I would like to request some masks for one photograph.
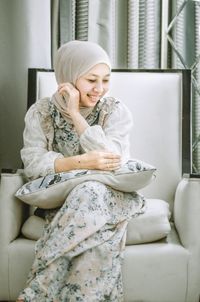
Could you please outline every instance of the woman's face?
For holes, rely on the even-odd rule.
[[[80,94],[80,106],[85,107],[94,107],[101,97],[103,97],[108,90],[109,89],[110,71],[109,67],[105,64],[101,63],[96,65],[92,68],[85,74],[79,78],[76,82],[76,88],[79,90]]]

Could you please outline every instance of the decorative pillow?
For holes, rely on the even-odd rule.
[[[158,199],[146,199],[146,208],[144,213],[130,220],[127,231],[127,237],[126,244],[128,245],[144,243],[156,241],[161,239],[167,236],[171,230],[171,226],[169,221],[171,214],[169,208],[169,204],[165,201]]]
[[[24,223],[22,227],[21,232],[24,236],[25,237],[32,240],[37,240],[42,236],[44,228],[45,222],[46,221],[42,218],[34,215],[31,215]]]
[[[63,203],[69,193],[74,187],[83,182],[92,180],[101,182],[117,190],[125,192],[131,192],[136,191],[148,185],[155,177],[155,167],[152,166],[140,160],[132,159],[133,160],[128,160],[126,164],[116,171],[108,172],[110,171],[90,170],[75,170],[67,172],[57,173],[48,175],[29,182],[23,185],[16,193],[16,197],[29,204],[41,208],[46,209],[60,207]]]
[[[156,199],[146,199],[146,208],[145,213],[131,219],[128,225],[126,245],[140,244],[149,242],[153,242],[161,239],[166,237],[170,233],[171,228],[169,220],[170,216],[169,205],[168,203],[162,200]],[[31,215],[25,222],[22,228],[22,233],[26,238],[34,240],[38,240],[42,236],[44,228],[45,223],[44,219],[35,215]]]

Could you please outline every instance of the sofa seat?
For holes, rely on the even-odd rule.
[[[140,301],[157,302],[163,301],[170,302],[183,302],[185,298],[184,292],[186,292],[187,282],[187,268],[189,256],[188,251],[181,246],[174,226],[172,224],[172,229],[170,233],[165,239],[152,243],[133,245],[126,246],[125,251],[125,257],[123,265],[124,293],[126,302]],[[18,294],[18,289],[24,287],[28,273],[34,258],[34,251],[35,241],[23,238],[19,238],[9,244],[9,284],[14,285],[10,289],[10,294],[11,300],[14,300]],[[174,292],[175,290],[177,292],[176,301],[173,300]],[[23,264],[23,272],[19,275],[18,273]],[[130,292],[134,292],[134,298],[130,296]],[[146,297],[146,300],[141,300],[141,297]],[[165,287],[162,286],[164,280]],[[143,284],[147,285],[143,289]]]
[[[176,231],[174,225],[172,225],[172,229],[167,238],[154,243],[126,246],[124,258],[123,269],[124,293],[126,302],[179,302],[184,302],[185,300],[187,288],[187,280],[189,256],[189,252],[181,245]],[[134,293],[134,300],[133,298],[131,293]],[[175,296],[177,300],[173,300]]]
[[[19,293],[19,288],[22,288],[21,289],[25,286],[28,274],[34,259],[34,252],[35,242],[37,241],[27,239],[25,238],[18,238],[11,243],[10,243],[8,251],[9,255],[9,267],[8,272],[9,284],[13,286],[9,286],[10,298],[11,301],[15,301]],[[20,276],[19,274],[20,271]]]

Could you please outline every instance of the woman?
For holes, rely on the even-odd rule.
[[[24,163],[26,175],[31,179],[52,173],[61,172],[77,169],[94,169],[110,171],[118,169],[124,161],[129,158],[129,135],[132,125],[132,120],[130,112],[122,102],[110,97],[102,97],[108,92],[111,70],[110,61],[105,51],[98,44],[82,41],[72,41],[65,44],[58,50],[55,60],[55,73],[58,84],[58,90],[53,96],[36,102],[28,111],[25,119],[24,144],[21,154]],[[124,248],[127,223],[134,216],[143,212],[144,201],[142,197],[136,193],[126,193],[115,190],[101,183],[94,181],[89,181],[78,185],[72,190],[61,208],[45,211],[46,225],[43,235],[36,244],[35,259],[27,281],[27,286],[18,297],[18,301],[38,301],[42,302],[59,301],[82,301],[86,302],[109,301],[123,301],[123,295],[121,271],[121,261]]]

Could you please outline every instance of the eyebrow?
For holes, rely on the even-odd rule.
[[[89,75],[88,73],[88,76],[92,76],[99,77],[99,75],[90,73]],[[103,77],[107,77],[110,76],[110,72],[109,74],[107,74]]]

